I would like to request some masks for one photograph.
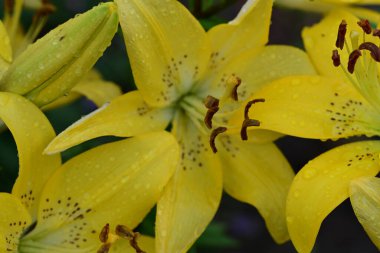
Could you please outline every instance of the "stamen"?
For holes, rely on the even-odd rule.
[[[360,50],[366,50],[370,51],[370,53],[372,57],[376,62],[380,62],[380,50],[378,46],[371,42],[363,42],[359,47]]]
[[[107,244],[102,244],[100,248],[98,249],[97,253],[108,253],[111,247],[111,243],[105,243]]]
[[[42,5],[40,9],[36,12],[36,14],[34,18],[39,19],[37,18],[45,17],[51,14],[56,11],[56,7],[52,4],[48,2],[46,2],[46,3]]]
[[[244,117],[246,120],[249,119],[249,111],[252,105],[259,102],[265,102],[265,99],[255,99],[253,100],[248,102],[245,108],[244,113]]]
[[[342,20],[342,21],[339,26],[338,31],[336,43],[336,47],[341,49],[342,50],[344,46],[346,31],[347,33],[347,24],[345,20]]]
[[[5,12],[11,14],[9,13],[13,13],[14,7],[14,0],[5,0],[4,3],[4,8]]]
[[[372,35],[376,37],[379,37],[380,39],[380,29],[374,29]]]
[[[258,120],[252,119],[245,119],[243,122],[241,130],[241,139],[245,141],[246,140],[248,140],[247,128],[253,126],[260,126],[260,122]]]
[[[359,57],[362,55],[360,51],[359,50],[355,50],[350,54],[349,59],[347,69],[351,74],[354,72],[355,65]]]
[[[138,245],[137,240],[140,235],[137,231],[135,234],[134,232],[134,236],[130,242],[131,247],[135,249],[136,253],[147,253],[141,249]]]
[[[107,223],[102,229],[99,235],[99,238],[102,243],[106,243],[108,240],[109,230],[110,232],[109,224]]]
[[[368,20],[366,18],[365,20],[361,20],[356,23],[363,29],[363,31],[367,34],[371,34],[372,30],[372,29]]]
[[[338,52],[338,50],[333,50],[332,52],[332,56],[333,64],[335,67],[339,67],[341,63],[340,60],[340,56]]]
[[[206,107],[208,110],[205,116],[204,121],[205,124],[207,128],[212,129],[212,119],[214,115],[219,109],[219,100],[211,96],[207,96],[204,103]]]
[[[227,128],[225,127],[219,127],[215,129],[214,129],[211,134],[210,137],[210,146],[213,152],[216,153],[217,153],[217,149],[215,144],[215,140],[218,135],[227,131]]]
[[[127,227],[123,225],[117,225],[115,231],[116,234],[121,237],[125,239],[128,239],[129,240],[134,237],[134,232],[130,229]]]
[[[233,85],[232,91],[231,92],[231,96],[233,100],[238,101],[238,95],[237,90],[238,88],[241,84],[241,79],[239,77],[233,76],[230,78],[229,78],[228,82],[232,85]]]

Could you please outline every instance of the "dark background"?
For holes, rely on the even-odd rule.
[[[263,220],[254,207],[239,202],[225,195],[222,201],[221,206],[213,222],[191,250],[192,253],[206,253],[210,252],[231,253],[261,252],[266,253],[275,253],[296,252],[290,242],[278,246],[268,234]],[[323,223],[313,252],[324,253],[337,252],[358,253],[365,253],[378,252],[370,241],[354,215],[348,200],[341,205]],[[300,32],[304,26],[315,23],[320,19],[320,15],[293,10],[274,8],[273,12],[270,39],[270,44],[286,44],[302,47]],[[124,92],[135,89],[121,33],[119,31],[111,46],[97,64],[96,68],[102,73],[105,79],[113,81],[120,85]],[[354,140],[346,140],[337,142],[301,139],[290,137],[286,137],[276,141],[296,172],[311,159],[331,148],[344,142]],[[0,165],[1,191],[10,191],[17,174],[18,165],[16,148],[10,132],[6,131],[0,135]],[[95,109],[94,105],[85,99],[81,99],[74,104],[46,113],[58,133],[82,116]],[[87,10],[101,1],[95,0],[51,0],[59,8],[51,17],[42,34],[47,32],[76,14]],[[228,4],[218,12],[201,20],[206,29],[216,24],[229,20],[235,16],[245,1],[241,0],[230,1],[226,0]],[[63,156],[65,160],[100,143],[111,141],[116,138],[100,138],[88,142],[64,152]],[[153,234],[154,209],[139,228],[143,232]],[[23,20],[26,25],[34,13],[28,10],[24,15]],[[222,1],[205,0],[203,4],[217,4]],[[188,7],[189,1],[183,1]]]

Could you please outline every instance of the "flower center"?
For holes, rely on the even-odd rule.
[[[369,36],[376,37],[380,37],[380,30],[376,29],[373,31],[368,20],[362,20],[358,22],[358,26],[362,29],[362,39],[360,39],[360,33],[354,30],[350,33],[351,49],[346,39],[347,24],[344,19],[339,26],[336,43],[336,47],[341,50],[345,47],[349,56],[346,69],[340,61],[340,56],[338,50],[333,50],[332,58],[334,66],[340,67],[350,81],[363,96],[365,98],[380,112],[380,85],[378,77],[378,67],[376,63],[380,62],[380,48],[372,42],[367,41]]]

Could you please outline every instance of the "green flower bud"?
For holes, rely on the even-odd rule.
[[[27,48],[11,65],[0,81],[0,90],[16,93],[25,96],[39,106],[45,105],[53,101],[68,92],[93,66],[110,44],[112,39],[118,28],[118,17],[115,3],[104,3],[97,6],[83,14],[79,15],[56,28]]]

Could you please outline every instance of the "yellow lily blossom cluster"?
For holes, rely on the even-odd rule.
[[[275,242],[282,243],[291,240],[298,252],[307,253],[312,251],[320,226],[327,215],[349,197],[355,213],[372,241],[380,250],[380,179],[376,177],[380,170],[380,141],[369,140],[343,145],[322,154],[305,165],[296,175],[274,141],[285,134],[306,138],[328,140],[363,135],[380,136],[380,84],[378,64],[380,60],[380,30],[373,28],[366,17],[373,22],[380,21],[377,13],[366,9],[347,7],[348,4],[376,4],[380,1],[323,1],[279,0],[278,4],[287,4],[297,7],[309,6],[323,12],[333,10],[316,25],[304,29],[302,35],[306,51],[287,45],[268,45],[273,0],[248,0],[233,20],[205,31],[196,18],[178,0],[117,0],[101,4],[57,27],[38,40],[34,41],[54,7],[46,0],[6,0],[4,24],[0,22],[0,118],[12,133],[18,148],[19,173],[11,193],[0,193],[0,252],[26,253],[63,252],[95,252],[178,253],[187,252],[212,220],[219,206],[223,191],[234,198],[257,208]],[[92,67],[110,44],[120,24],[137,90],[120,95],[120,89],[112,83],[103,81]],[[99,109],[79,120],[57,136],[48,120],[41,111],[59,106],[76,98],[84,94],[98,105]],[[101,145],[74,157],[62,164],[59,152],[100,136],[128,137],[122,140]],[[155,239],[134,231],[153,206],[157,206],[155,232]],[[22,6],[35,9],[37,14],[29,31],[24,36],[19,25]]]

